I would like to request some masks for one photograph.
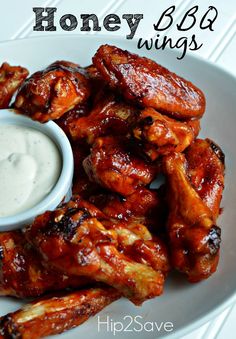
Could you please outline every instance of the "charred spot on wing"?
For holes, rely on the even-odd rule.
[[[85,209],[81,208],[80,209],[74,208],[68,208],[68,209],[65,214],[61,217],[59,221],[55,221],[53,217],[49,222],[47,230],[47,234],[50,235],[59,234],[66,238],[72,238],[75,233],[77,228],[87,219],[91,217],[90,213]],[[76,213],[76,217],[74,220],[73,217]]]
[[[220,145],[218,145],[210,139],[206,139],[210,146],[213,151],[219,159],[224,166],[225,164],[225,155],[222,150],[219,146]]]
[[[209,234],[208,242],[210,247],[211,254],[215,254],[219,250],[221,241],[221,229],[217,226],[215,225],[211,227]]]

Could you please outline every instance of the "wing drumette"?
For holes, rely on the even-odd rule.
[[[91,154],[84,160],[84,167],[87,174],[91,180],[97,182],[102,186],[125,196],[132,194],[138,186],[144,186],[150,183],[155,178],[156,170],[152,165],[147,163],[142,159],[132,153],[130,149],[129,140],[125,138],[113,137],[104,137],[96,139],[91,150]]]
[[[48,264],[70,275],[87,276],[97,281],[104,282],[118,289],[121,293],[129,298],[136,303],[140,303],[146,299],[156,296],[162,293],[164,278],[164,274],[159,270],[155,270],[150,266],[135,262],[132,258],[119,251],[120,246],[124,248],[125,246],[124,240],[119,240],[119,234],[115,227],[113,228],[110,222],[104,222],[104,225],[93,216],[94,212],[89,213],[90,209],[87,204],[81,203],[81,198],[76,198],[53,212],[48,212],[36,218],[33,224],[25,230],[27,238],[39,251]],[[127,238],[125,242],[135,240],[133,237]]]
[[[0,108],[8,108],[10,102],[12,97],[16,91],[27,77],[29,73],[27,69],[20,66],[11,66],[7,63],[3,63],[0,68]]]
[[[189,281],[196,282],[209,277],[216,269],[218,263],[220,242],[220,228],[215,225],[215,219],[210,209],[192,186],[188,176],[187,167],[187,163],[184,155],[179,153],[175,153],[165,157],[163,161],[164,167],[164,171],[167,177],[168,190],[169,216],[167,225],[170,242],[172,265],[177,269],[187,274]]]
[[[114,289],[106,287],[94,288],[61,294],[49,296],[26,305],[19,310],[13,313],[10,313],[0,318],[0,338],[11,338],[34,339],[41,338],[49,335],[58,334],[77,326],[78,326],[94,315],[99,312],[105,307],[120,297],[120,294]]]
[[[23,234],[19,231],[12,231],[10,232],[4,232],[0,233],[0,295],[5,295],[23,298],[28,297],[34,297],[39,296],[46,292],[56,290],[72,287],[79,287],[89,283],[87,278],[76,276],[72,277],[52,269],[49,270],[44,267],[42,258],[32,247],[26,240]]]
[[[112,88],[118,89],[125,98],[133,102],[138,103],[142,106],[147,107],[152,107],[160,111],[179,119],[201,118],[205,110],[205,97],[201,90],[199,89],[190,82],[171,72],[150,59],[133,54],[114,46],[106,45],[102,45],[98,50],[93,58],[93,63],[101,74],[104,79],[109,85]]]
[[[133,130],[133,134],[135,138],[140,143],[143,150],[148,156],[152,160],[156,160],[157,157],[173,152],[183,152],[192,142],[198,134],[200,129],[200,125],[199,120],[197,120],[186,122],[181,122],[161,114],[155,110],[151,108],[143,109],[140,114],[137,118]]]
[[[155,227],[155,231],[159,231],[159,224],[163,220],[158,220],[162,211],[163,205],[158,196],[156,191],[141,188],[133,194],[121,200],[118,195],[102,194],[90,198],[98,202],[99,208],[87,201],[77,197],[77,203],[79,208],[84,208],[90,212],[91,216],[96,217],[107,229],[115,231],[118,237],[119,250],[133,260],[140,263],[150,266],[156,270],[161,271],[166,276],[170,268],[168,255],[166,246],[161,238],[151,233],[145,225],[151,226]]]
[[[193,186],[201,198],[204,202],[210,209],[212,213],[215,220],[218,216],[220,212],[220,205],[222,197],[224,186],[224,154],[218,145],[209,139],[204,140],[198,139],[186,150],[186,158],[188,165],[188,175]]]
[[[63,114],[72,109],[77,105],[85,103],[90,94],[90,85],[85,71],[76,64],[66,61],[57,61],[48,66],[45,70],[37,72],[30,76],[21,87],[17,95],[14,106],[18,111],[18,113],[24,114],[35,120],[42,122],[45,122],[49,120],[59,119]]]

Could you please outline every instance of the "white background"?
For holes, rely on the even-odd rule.
[[[63,34],[85,34],[80,32],[81,21],[80,14],[96,14],[100,21],[100,26],[102,26],[103,20],[107,14],[114,13],[122,17],[122,14],[127,13],[133,14],[138,13],[143,14],[144,18],[140,23],[135,36],[137,38],[142,37],[147,39],[156,35],[152,25],[157,22],[162,12],[171,5],[175,5],[174,22],[170,29],[164,32],[173,38],[173,42],[183,35],[190,36],[195,33],[198,41],[203,43],[203,47],[197,52],[193,52],[227,69],[236,76],[236,0],[228,0],[224,1],[220,0],[200,0],[196,1],[188,0],[179,0],[175,1],[165,0],[55,0],[47,1],[25,0],[21,1],[17,0],[0,0],[0,41],[23,38],[33,36]],[[233,306],[225,310],[220,316],[181,339],[228,339],[235,338],[236,322],[236,306]],[[55,15],[55,24],[57,27],[57,32],[34,32],[33,28],[35,17],[31,7],[57,7],[57,11]],[[186,11],[194,5],[198,5],[199,9],[196,15],[197,19],[195,27],[190,32],[177,32],[175,24],[180,22]],[[206,12],[209,6],[215,6],[219,13],[218,17],[214,25],[214,31],[204,30],[199,30],[199,23],[203,14]],[[61,16],[69,13],[75,15],[78,19],[78,26],[73,32],[66,32],[62,30],[59,24],[59,20]],[[118,35],[124,36],[129,33],[127,23],[122,19],[121,29],[115,32],[107,32],[102,28],[101,32],[92,32],[86,34],[106,34],[109,33],[109,36]]]

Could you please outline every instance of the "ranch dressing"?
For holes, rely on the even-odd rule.
[[[37,130],[26,126],[14,125],[6,125],[4,124],[0,126],[0,217],[5,217],[14,215],[18,213],[26,211],[34,206],[45,198],[55,185],[59,177],[61,170],[61,157],[58,149],[54,142],[46,135]]]

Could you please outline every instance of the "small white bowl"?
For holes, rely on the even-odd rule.
[[[69,200],[71,196],[71,186],[72,182],[74,165],[72,149],[69,141],[62,129],[55,123],[51,121],[47,123],[43,124],[36,122],[25,116],[16,114],[13,110],[6,110],[0,110],[0,124],[11,124],[30,127],[40,131],[42,133],[46,134],[57,146],[61,155],[62,165],[61,173],[56,184],[49,194],[40,202],[28,210],[9,217],[0,217],[0,231],[6,231],[20,228],[32,222],[36,216],[41,214],[48,210],[54,210],[60,203],[64,199]]]

